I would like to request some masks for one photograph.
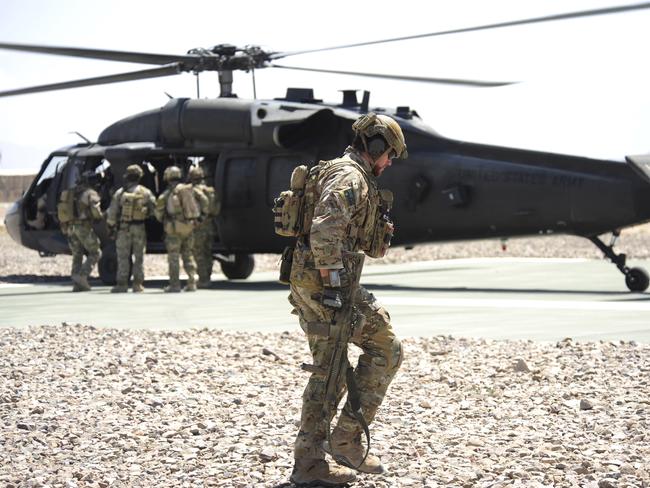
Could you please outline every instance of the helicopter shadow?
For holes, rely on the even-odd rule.
[[[371,290],[396,291],[430,292],[441,293],[456,293],[460,292],[473,293],[490,293],[499,294],[504,293],[527,294],[544,294],[551,295],[555,294],[580,295],[589,295],[610,296],[614,297],[623,296],[629,296],[631,292],[617,291],[570,290],[562,289],[522,288],[510,288],[496,287],[492,288],[478,287],[434,287],[382,284],[372,283],[374,284],[363,284],[364,288]],[[634,300],[650,300],[650,294],[647,298],[639,297]]]

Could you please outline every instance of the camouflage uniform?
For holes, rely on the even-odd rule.
[[[203,183],[203,171],[197,167],[190,168],[190,179],[194,188],[202,192],[208,200],[208,206],[207,215],[201,219],[194,231],[194,241],[193,252],[197,267],[198,275],[198,288],[209,287],[213,266],[213,261],[212,246],[216,233],[215,217],[219,214],[220,209],[219,200],[214,188]]]
[[[149,189],[132,180],[115,192],[107,213],[107,223],[110,228],[118,227],[116,239],[117,263],[117,283],[112,292],[125,292],[128,288],[129,271],[131,256],[134,257],[132,270],[133,274],[133,292],[143,291],[144,279],[143,259],[147,240],[145,226],[145,219],[154,214],[155,206],[155,197]],[[138,166],[134,167],[141,171],[138,173],[130,167],[132,173],[141,175],[142,170]]]
[[[180,257],[182,257],[184,269],[188,276],[186,291],[196,291],[196,265],[193,255],[194,239],[193,230],[199,217],[207,211],[208,203],[207,199],[203,193],[187,184],[180,183],[180,171],[177,167],[179,178],[169,181],[170,185],[158,198],[156,202],[155,217],[164,224],[165,234],[165,244],[168,256],[170,282],[165,291],[175,292],[180,291]],[[192,192],[194,198],[198,204],[198,215],[192,219],[184,216],[182,207],[173,204],[173,196],[189,188]]]
[[[329,338],[312,332],[311,324],[331,322],[333,311],[312,297],[324,289],[318,268],[343,269],[342,251],[357,252],[366,248],[371,239],[367,223],[378,217],[378,190],[371,166],[353,148],[348,148],[341,159],[319,164],[329,169],[320,170],[313,197],[314,212],[309,234],[301,236],[295,245],[291,275],[291,294],[289,299],[299,317],[301,329],[306,333],[315,366],[328,365],[332,350],[332,344]],[[359,389],[363,416],[368,424],[373,420],[389,385],[402,362],[402,348],[391,327],[389,314],[368,291],[360,286],[355,303],[366,320],[362,330],[351,339],[363,352],[355,369],[355,378]],[[326,436],[322,416],[325,385],[325,377],[313,372],[304,391],[300,429],[296,439],[294,455],[297,460],[324,460],[323,442]],[[361,432],[361,427],[346,407],[341,413],[337,427],[355,436]],[[340,385],[340,397],[343,393],[344,385]]]
[[[92,221],[102,220],[102,212],[100,206],[100,195],[93,189],[82,184],[75,192],[75,217],[64,229],[67,234],[70,249],[72,253],[72,264],[71,277],[75,284],[73,291],[86,291],[90,290],[87,279],[100,257],[100,241],[92,226]],[[83,261],[84,254],[88,257]]]

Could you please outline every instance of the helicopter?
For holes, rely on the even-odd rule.
[[[103,130],[97,139],[52,151],[22,198],[6,213],[6,226],[13,240],[46,256],[70,252],[57,220],[56,207],[61,192],[77,184],[81,174],[90,170],[103,175],[100,190],[103,208],[107,207],[129,164],[139,163],[145,172],[142,183],[159,195],[164,189],[161,175],[172,163],[185,170],[199,163],[222,200],[222,212],[217,218],[218,233],[213,244],[213,253],[228,279],[245,279],[254,271],[254,253],[281,253],[288,240],[274,234],[271,210],[275,197],[287,187],[291,173],[297,165],[336,157],[353,139],[351,124],[361,114],[372,111],[393,116],[403,129],[409,149],[409,159],[399,162],[399,170],[387,172],[380,182],[397,196],[391,214],[398,227],[392,244],[408,246],[434,242],[563,233],[588,238],[622,271],[629,291],[644,292],[650,283],[649,275],[643,268],[628,268],[625,255],[614,252],[615,240],[606,245],[599,236],[609,232],[618,237],[622,228],[650,221],[650,155],[627,156],[625,162],[479,144],[446,138],[431,128],[408,105],[391,108],[370,105],[369,91],[343,90],[341,100],[331,104],[318,99],[311,88],[288,88],[285,95],[271,100],[239,99],[233,92],[233,72],[271,68],[478,87],[504,86],[507,82],[409,76],[296,67],[276,63],[289,56],[467,32],[609,14],[650,8],[648,3],[582,11],[381,40],[291,52],[272,52],[256,46],[217,45],[210,49],[192,49],[185,55],[176,55],[1,43],[0,49],[158,65],[150,69],[0,92],[3,97],[205,71],[218,71],[221,93],[218,99],[171,98],[166,105],[114,122]],[[115,282],[116,254],[104,223],[99,223],[96,229],[102,243],[102,257],[99,264],[99,276],[107,285]],[[151,219],[147,221],[147,253],[165,253],[162,226]]]

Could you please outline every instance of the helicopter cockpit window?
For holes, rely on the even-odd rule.
[[[252,185],[255,179],[255,158],[233,158],[228,160],[226,165],[224,186],[225,190],[224,199],[224,208],[243,208],[252,206],[253,202],[253,198]]]
[[[68,159],[67,156],[53,156],[50,160],[46,168],[41,175],[36,185],[38,187],[44,180],[50,179],[54,177],[56,173],[59,173],[63,170],[64,166]]]

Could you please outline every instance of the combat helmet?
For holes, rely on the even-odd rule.
[[[136,164],[131,164],[133,165],[129,165],[126,169],[126,175],[127,179],[138,180],[144,175],[144,173],[142,169]]]
[[[361,116],[353,123],[352,128],[358,137],[360,137],[364,146],[368,152],[374,152],[368,146],[368,139],[380,134],[392,150],[391,158],[397,158],[406,159],[408,156],[405,140],[402,130],[398,123],[391,117],[382,114],[378,115],[372,112]]]
[[[204,179],[204,172],[202,168],[198,166],[193,166],[189,168],[188,176],[190,181],[194,183],[198,183],[202,180]]]
[[[176,166],[171,166],[167,168],[166,168],[163,175],[163,179],[165,182],[174,181],[180,180],[182,177],[181,169]]]

